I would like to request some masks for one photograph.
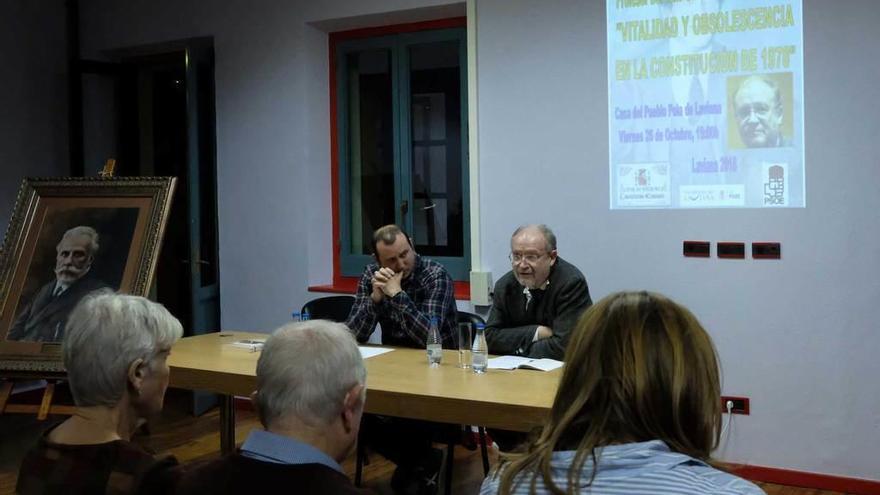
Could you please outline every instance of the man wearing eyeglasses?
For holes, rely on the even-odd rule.
[[[734,109],[741,139],[744,145],[750,148],[767,147],[784,147],[791,146],[790,141],[784,137],[781,131],[783,118],[783,106],[780,88],[774,80],[765,76],[756,75],[745,78],[735,93],[733,99]]]
[[[549,227],[543,224],[518,227],[512,236],[510,258],[513,269],[496,282],[486,333],[490,353],[562,360],[571,330],[584,310],[592,304],[586,280],[581,271],[558,256],[555,235]]]

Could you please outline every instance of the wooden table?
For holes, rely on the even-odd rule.
[[[367,396],[365,412],[448,423],[467,424],[521,431],[527,431],[540,424],[549,412],[561,375],[561,369],[548,372],[529,370],[491,370],[481,375],[457,367],[458,360],[457,351],[444,351],[442,366],[428,367],[425,350],[398,348],[390,352],[364,360],[367,370]],[[221,394],[221,450],[226,453],[234,449],[234,419],[233,396],[249,396],[255,387],[255,371],[259,353],[223,344],[246,338],[264,338],[268,335],[242,332],[221,332],[181,339],[173,348],[168,361],[171,369],[170,386],[194,390],[207,390]]]

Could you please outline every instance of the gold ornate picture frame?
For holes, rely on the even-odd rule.
[[[146,297],[153,279],[176,180],[172,177],[118,177],[114,178],[28,178],[23,181],[6,233],[0,258],[0,371],[45,372],[64,372],[60,350],[67,315],[82,297],[97,290],[112,290]]]

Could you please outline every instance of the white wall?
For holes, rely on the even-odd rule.
[[[4,68],[4,76],[0,78],[0,174],[0,234],[5,232],[22,179],[27,176],[64,176],[69,174],[66,54],[65,9],[63,0],[48,0],[37,2],[25,0],[13,0],[0,3],[0,61]]]
[[[604,1],[478,0],[481,231],[483,266],[497,278],[507,270],[508,237],[516,224],[544,220],[558,231],[561,254],[587,273],[595,300],[615,290],[646,288],[663,292],[692,308],[710,330],[723,360],[725,393],[751,397],[752,415],[737,417],[723,458],[760,465],[877,479],[877,447],[880,436],[880,394],[877,387],[880,334],[871,309],[880,298],[879,196],[875,192],[880,176],[876,156],[878,75],[872,47],[880,43],[876,29],[880,10],[873,1],[806,2],[806,108],[808,209],[763,211],[609,211]],[[307,298],[306,285],[330,281],[329,104],[327,90],[327,43],[323,28],[354,25],[385,11],[443,4],[439,1],[417,1],[237,2],[81,0],[84,54],[98,57],[101,50],[197,36],[215,37],[222,320],[225,329],[271,330]],[[784,260],[762,262],[683,259],[680,253],[683,239],[782,241]]]
[[[551,4],[526,0],[478,0],[481,231],[484,268],[492,271],[496,280],[507,268],[508,237],[517,223],[544,221],[556,229],[561,255],[584,270],[595,300],[616,290],[644,288],[663,292],[690,307],[710,330],[722,360],[725,394],[751,397],[751,416],[736,416],[730,442],[721,453],[725,459],[765,466],[877,479],[880,454],[880,329],[874,309],[880,299],[880,173],[878,68],[874,62],[880,9],[874,1],[805,2],[805,19],[807,208],[782,210],[609,211],[605,9],[602,1],[558,0]],[[680,255],[683,239],[781,241],[784,250],[782,261],[686,259]]]
[[[81,0],[82,53],[85,58],[101,58],[106,50],[209,35],[214,38],[215,58],[221,307],[223,328],[269,331],[289,319],[291,309],[296,309],[313,296],[306,291],[308,285],[329,283],[332,275],[331,256],[328,63],[327,29],[346,29],[384,22],[411,22],[455,10],[463,16],[464,6],[449,7],[449,0],[387,0],[318,2],[273,0],[253,1],[149,1]],[[399,11],[391,17],[382,15],[389,11]]]

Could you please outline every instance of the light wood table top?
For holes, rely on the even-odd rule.
[[[550,410],[561,375],[561,369],[548,372],[529,370],[491,370],[481,375],[457,367],[458,360],[457,351],[444,351],[442,365],[433,368],[428,365],[425,350],[396,348],[391,352],[366,359],[367,377],[367,398],[365,410],[372,413],[442,422],[467,424],[524,431],[540,425]],[[181,339],[174,347],[168,360],[171,370],[170,385],[178,388],[207,390],[228,395],[249,396],[255,387],[255,371],[259,353],[223,344],[246,338],[267,338],[266,334],[239,332],[221,332]]]

